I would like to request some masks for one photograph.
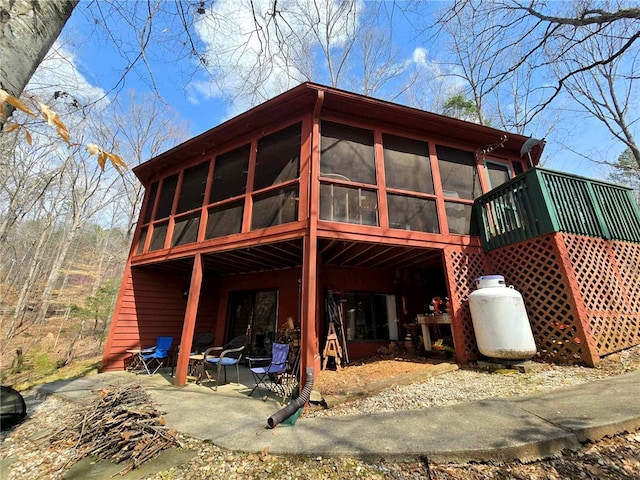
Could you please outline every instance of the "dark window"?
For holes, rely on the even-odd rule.
[[[489,180],[489,184],[490,189],[494,189],[501,185],[507,181],[511,178],[510,173],[510,167],[506,164],[488,161],[486,163],[486,169],[488,174]]]
[[[143,223],[149,223],[152,214],[156,196],[158,188],[158,182],[154,182],[151,186],[148,196],[148,200],[144,216]]]
[[[391,228],[417,231],[433,233],[439,233],[439,229],[436,205],[434,200],[425,199],[414,197],[388,194],[389,223]]]
[[[349,187],[333,184],[321,184],[320,193],[320,219],[325,220],[376,226],[378,225],[378,208],[376,191],[353,187]]]
[[[160,219],[168,217],[171,213],[176,188],[178,180],[178,173],[163,180],[155,219]]]
[[[445,208],[447,217],[449,233],[478,236],[478,230],[477,223],[473,215],[473,205],[450,202],[445,202]]]
[[[252,217],[252,229],[258,229],[280,224],[292,222],[297,220],[298,189],[297,185],[292,187],[269,192],[269,193],[255,197],[253,202]]]
[[[517,161],[514,161],[513,164],[514,174],[517,175],[518,175],[524,172],[523,168],[522,163]]]
[[[215,238],[240,232],[242,225],[243,207],[244,201],[229,203],[209,209],[205,238]]]
[[[163,222],[158,224],[154,225],[152,236],[149,248],[149,251],[153,251],[163,249],[168,227],[168,222]]]
[[[146,227],[142,229],[141,228],[141,232],[137,249],[137,253],[139,254],[143,253],[144,245],[146,240],[147,234],[147,227]]]
[[[395,313],[395,297],[391,295],[371,293],[346,292],[346,315],[347,335],[350,340],[397,340],[397,331]],[[389,317],[393,314],[393,318]]]
[[[278,307],[278,290],[258,290],[256,291],[241,291],[231,292],[229,300],[229,339],[236,336],[248,334],[250,338],[247,347],[247,353],[256,356],[270,356],[272,343],[277,340],[276,335]]]
[[[299,163],[301,143],[301,125],[298,124],[263,138],[258,143],[254,183],[254,190],[257,190],[298,178],[299,174]]]
[[[340,179],[356,183],[376,184],[373,132],[359,128],[328,122],[322,122],[321,155],[321,176]]]
[[[200,212],[199,212],[176,218],[175,221],[171,246],[176,246],[194,242],[196,241],[199,229],[200,216]]]
[[[214,164],[213,180],[210,194],[209,203],[213,203],[244,194],[246,190],[246,186],[250,149],[249,144],[217,157]]]
[[[205,162],[196,166],[186,169],[184,172],[176,214],[202,207],[208,174],[209,168],[209,162]]]
[[[475,164],[475,159],[473,153],[443,146],[436,146],[443,192],[445,197],[454,197],[471,200],[479,197],[482,193]]]
[[[403,138],[391,135],[383,135],[385,175],[387,187],[430,194],[434,193],[428,145],[424,142]]]

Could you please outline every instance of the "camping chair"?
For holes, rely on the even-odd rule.
[[[269,360],[269,364],[265,366],[254,366],[255,363],[263,361],[265,359],[252,358],[248,358],[249,364],[249,368],[252,373],[255,380],[255,385],[249,396],[257,389],[260,393],[262,385],[267,391],[275,391],[282,395],[284,401],[287,395],[287,391],[286,386],[283,380],[287,373],[289,350],[289,344],[277,343],[272,343],[272,355]],[[265,381],[270,380],[272,388]],[[262,400],[266,400],[268,394],[265,394]]]
[[[210,379],[209,371],[216,371],[216,391],[220,381],[220,373],[222,368],[224,368],[224,373],[225,383],[227,383],[227,376],[226,367],[236,365],[238,384],[240,381],[239,364],[246,346],[248,338],[245,334],[234,338],[222,347],[213,347],[208,349],[204,352],[203,365],[203,372]],[[213,353],[222,351],[220,354]]]
[[[171,348],[173,340],[173,337],[167,336],[160,336],[162,337],[157,337],[156,346],[141,350],[139,357],[144,370],[150,375],[155,373],[162,367],[169,356],[169,352]]]

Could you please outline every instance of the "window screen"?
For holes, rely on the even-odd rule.
[[[139,254],[143,253],[145,241],[146,241],[147,233],[147,227],[141,229],[141,232],[139,241],[137,249],[137,253]]]
[[[301,124],[298,124],[263,138],[258,143],[254,183],[254,190],[258,190],[294,179],[299,176],[299,165],[301,142]]]
[[[465,235],[478,235],[478,230],[477,223],[473,214],[473,205],[450,202],[445,202],[445,208],[447,216],[449,233]]]
[[[217,157],[214,164],[213,179],[209,201],[209,203],[213,203],[244,194],[246,190],[246,186],[250,149],[250,144],[249,144]]]
[[[181,213],[198,208],[202,207],[208,174],[209,168],[209,163],[208,161],[187,169],[184,172],[180,194],[176,213]]]
[[[206,239],[215,238],[240,232],[242,227],[243,207],[244,201],[229,203],[209,209],[207,224],[205,235]]]
[[[178,173],[164,179],[162,183],[160,195],[155,219],[160,219],[168,217],[171,213],[175,191],[178,180]]]
[[[297,185],[294,187],[272,191],[267,194],[258,196],[254,199],[252,213],[252,229],[264,228],[275,225],[292,222],[297,220],[298,190]]]
[[[429,154],[428,143],[399,137],[391,135],[383,135],[385,176],[387,187],[411,191],[433,194],[434,192]]]
[[[321,176],[335,178],[357,183],[376,184],[373,131],[329,122],[322,122],[321,151]]]
[[[352,187],[346,187],[341,185],[327,184],[321,184],[320,191],[320,219],[325,220],[366,225],[378,226],[378,222],[377,209],[378,211],[377,196],[375,191]]]
[[[148,200],[146,207],[143,223],[149,223],[152,214],[156,196],[158,188],[158,182],[153,182],[148,194],[149,195]]]
[[[511,178],[510,173],[510,169],[508,165],[502,163],[487,161],[486,164],[486,169],[488,174],[490,187],[492,189],[496,188],[501,185],[507,181]]]
[[[436,205],[434,200],[425,199],[407,196],[395,195],[390,194],[388,197],[389,223],[391,228],[434,233],[439,233],[439,229]]]
[[[176,246],[196,242],[199,228],[200,216],[200,212],[199,212],[176,218],[174,226],[173,235],[171,246]]]
[[[150,252],[151,251],[159,250],[164,248],[164,244],[168,227],[168,222],[163,222],[154,226],[151,240],[149,248]]]
[[[437,145],[436,147],[443,192],[444,196],[455,197],[472,200],[480,196],[482,193],[476,169],[474,153]]]

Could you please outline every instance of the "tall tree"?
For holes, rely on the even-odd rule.
[[[567,92],[581,108],[585,112],[602,123],[617,140],[624,144],[639,168],[640,166],[640,147],[635,139],[634,126],[640,119],[639,81],[640,67],[638,60],[640,49],[637,45],[628,49],[624,59],[619,56],[605,63],[597,63],[599,59],[613,57],[614,53],[621,49],[625,33],[630,26],[628,21],[620,21],[611,30],[611,35],[594,35],[586,39],[579,48],[574,48],[566,57],[566,61],[561,64],[553,64],[553,69],[559,79],[566,78]],[[581,65],[595,64],[594,68],[578,71]],[[572,70],[578,72],[570,76],[567,76]]]
[[[0,38],[0,87],[15,97],[19,97],[33,74],[57,38],[77,4],[80,0],[51,0],[36,2],[29,0],[0,0],[0,25],[3,29]],[[9,117],[13,110],[11,106],[7,104],[2,106],[4,118]],[[0,116],[0,127],[4,124],[4,120]]]
[[[640,38],[640,8],[620,1],[547,2],[543,0],[533,0],[525,2],[518,0],[502,0],[487,2],[476,0],[456,0],[451,8],[446,9],[439,19],[440,24],[445,26],[458,24],[471,17],[475,20],[473,25],[479,25],[487,37],[497,39],[502,51],[513,51],[517,55],[510,64],[491,72],[484,80],[491,88],[499,84],[516,70],[524,68],[531,70],[531,74],[539,76],[540,101],[535,106],[531,105],[534,115],[539,113],[564,90],[569,80],[580,73],[606,65],[627,54]],[[548,82],[548,65],[563,64],[586,40],[595,37],[619,36],[619,46],[606,55],[581,65],[575,65],[553,82]],[[621,23],[626,23],[629,27],[623,30],[616,27]]]

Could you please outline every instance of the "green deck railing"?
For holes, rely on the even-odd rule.
[[[487,251],[552,232],[564,232],[593,237],[640,243],[640,210],[635,202],[630,188],[542,168],[535,168],[521,174],[477,199],[475,207],[484,249]]]

